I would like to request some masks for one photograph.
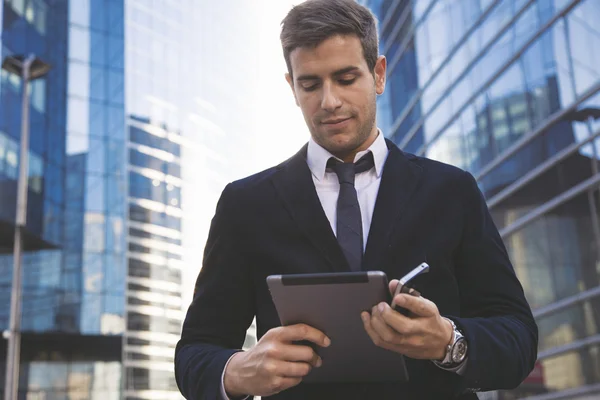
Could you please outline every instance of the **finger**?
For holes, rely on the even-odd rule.
[[[386,344],[373,328],[371,324],[372,317],[368,312],[364,312],[360,315],[363,321],[364,328],[374,344],[379,347],[387,348]]]
[[[383,313],[377,308],[375,307],[371,317],[371,326],[374,331],[384,342],[395,345],[400,343],[400,333],[390,326],[383,317]],[[389,306],[385,305],[389,308]]]
[[[406,309],[418,316],[425,317],[429,317],[436,316],[439,312],[436,305],[429,300],[422,297],[418,297],[407,294],[400,294],[395,296],[393,300],[393,304]]]
[[[305,324],[297,324],[283,327],[279,330],[279,336],[282,341],[289,342],[303,340],[307,340],[323,347],[328,347],[332,341],[321,331],[315,328]]]
[[[319,367],[322,361],[320,357],[311,347],[302,345],[297,345],[283,345],[281,348],[281,359],[287,361],[299,362],[299,361],[311,363],[310,364],[315,367]]]
[[[391,308],[392,307],[385,303],[378,304],[377,319],[379,319],[388,327],[393,331],[403,336],[408,336],[412,334],[414,330],[415,326],[415,321],[412,319]]]
[[[306,362],[291,362],[287,361],[280,364],[278,370],[277,375],[284,377],[293,378],[301,378],[307,375],[312,370],[312,366]]]

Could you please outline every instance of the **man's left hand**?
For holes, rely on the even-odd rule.
[[[409,317],[405,316],[394,310],[386,303],[381,303],[373,307],[371,314],[364,311],[361,315],[365,329],[375,345],[407,356],[416,359],[442,360],[446,353],[446,347],[452,339],[453,331],[451,323],[447,320],[442,318],[436,305],[427,299],[406,294],[399,294],[392,300],[396,305],[410,311]],[[390,283],[390,291],[394,294],[398,281],[393,279]]]

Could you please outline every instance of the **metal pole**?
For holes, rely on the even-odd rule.
[[[20,329],[21,317],[23,235],[26,223],[27,209],[28,179],[29,122],[29,103],[30,69],[35,57],[31,55],[23,61],[22,78],[23,91],[22,98],[21,138],[17,195],[17,202],[13,257],[14,261],[11,291],[11,303],[8,345],[8,353],[6,369],[4,400],[17,400],[20,366],[20,349],[21,333]]]

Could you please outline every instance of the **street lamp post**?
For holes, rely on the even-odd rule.
[[[32,54],[27,57],[19,56],[10,56],[5,58],[2,64],[2,69],[22,77],[22,95],[21,126],[19,174],[17,186],[16,215],[13,256],[14,260],[11,290],[11,297],[9,331],[4,333],[8,335],[8,350],[6,366],[4,400],[17,400],[20,363],[20,342],[21,338],[20,325],[21,320],[22,274],[23,235],[26,224],[28,188],[28,162],[29,140],[29,96],[30,82],[47,74],[51,66]]]

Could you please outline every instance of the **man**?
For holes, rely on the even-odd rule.
[[[287,79],[312,136],[307,145],[291,158],[280,165],[225,187],[211,226],[204,261],[176,351],[175,368],[179,389],[189,399],[220,399],[256,396],[290,399],[476,399],[475,391],[517,387],[532,369],[537,355],[537,327],[504,247],[473,176],[457,168],[405,153],[383,137],[376,125],[376,97],[385,91],[386,58],[378,55],[376,20],[367,9],[349,0],[309,0],[292,9],[283,22],[281,38],[288,69]],[[280,274],[382,269],[391,279],[400,277],[426,259],[431,272],[419,278],[422,298],[401,294],[393,301],[412,312],[407,318],[382,303],[363,315],[364,328],[377,346],[406,355],[409,383],[381,383],[315,384],[302,383],[302,378],[323,362],[311,347],[297,343],[305,339],[319,346],[328,346],[332,340],[316,329],[302,324],[282,327],[264,279],[271,274]],[[246,331],[256,315],[259,342],[248,351],[240,351]],[[398,281],[391,281],[391,291]]]

